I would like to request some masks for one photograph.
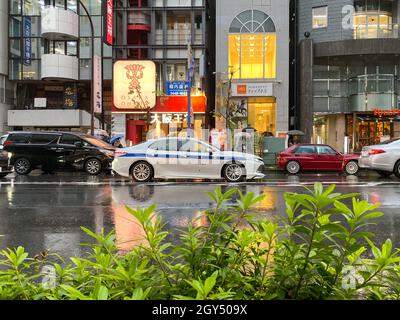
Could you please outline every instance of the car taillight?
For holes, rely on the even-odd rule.
[[[381,149],[370,149],[369,151],[368,149],[368,154],[371,155],[376,155],[384,153],[386,153],[386,151]]]
[[[6,140],[3,144],[3,146],[7,146],[12,145],[12,141],[10,140]]]
[[[115,152],[114,153],[114,158],[120,157],[124,156],[128,154],[127,152],[117,151]]]

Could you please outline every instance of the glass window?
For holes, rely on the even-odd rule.
[[[336,155],[336,151],[331,148],[332,147],[326,146],[316,146],[318,154],[323,155]]]
[[[21,80],[21,60],[17,59],[10,59],[9,64],[9,72],[10,80]]]
[[[56,141],[59,137],[59,135],[45,134],[33,134],[30,143],[33,144],[48,144],[52,142],[56,142]]]
[[[75,12],[77,12],[77,0],[67,0],[67,9],[71,10]]]
[[[296,154],[316,154],[316,151],[314,146],[301,146],[297,148],[294,152]]]
[[[77,56],[77,42],[75,41],[69,41],[67,42],[66,43],[67,46],[67,50],[66,54],[70,56]]]
[[[91,60],[89,59],[80,59],[80,79],[83,80],[89,80],[91,77]]]
[[[83,37],[90,37],[92,36],[90,22],[87,16],[81,16],[80,19],[80,36]],[[91,18],[93,23],[95,37],[101,37],[102,35],[102,21],[101,16],[92,16]]]
[[[179,143],[179,151],[184,152],[195,152],[204,153],[212,151],[211,149],[199,142],[194,140],[180,140]]]
[[[30,138],[30,135],[28,134],[11,134],[7,139],[15,143],[28,143]]]
[[[103,79],[106,80],[111,80],[112,78],[112,60],[110,59],[103,59]]]
[[[62,138],[61,139],[60,144],[73,145],[76,143],[74,142],[82,142],[82,140],[78,137],[74,135],[70,134],[63,134]]]
[[[276,36],[275,27],[270,17],[261,11],[253,10],[249,10],[238,15],[233,21],[230,27],[229,42],[229,58],[230,74],[232,71],[234,79],[265,79],[276,78]]]
[[[21,32],[22,30],[21,25],[22,27],[21,17],[13,16],[11,16],[10,19],[9,33],[10,37],[21,37]]]
[[[101,15],[101,1],[87,0],[82,0],[83,5],[84,4],[90,15]],[[86,14],[82,7],[80,5],[80,15],[86,15]]]
[[[17,58],[21,56],[21,39],[10,39],[10,54],[11,58]]]
[[[313,29],[324,28],[326,28],[328,25],[328,6],[323,6],[321,7],[316,7],[312,9],[312,21]]]
[[[17,15],[21,15],[21,11],[22,7],[21,2],[23,0],[12,0],[10,3],[10,13],[13,14]]]
[[[156,142],[149,146],[149,149],[159,151],[169,151],[169,141],[170,140],[166,139],[164,140],[163,140]]]
[[[39,60],[30,60],[30,61],[23,65],[22,79],[25,80],[38,80],[40,79]]]
[[[29,16],[40,16],[42,8],[44,7],[44,5],[43,1],[39,0],[31,0],[29,1],[24,1],[23,10],[23,14]]]
[[[248,126],[254,127],[259,133],[270,132],[276,134],[276,98],[248,98]]]

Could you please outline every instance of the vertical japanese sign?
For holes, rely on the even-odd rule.
[[[76,109],[77,107],[77,92],[76,83],[70,83],[66,84],[65,83],[64,92],[64,108],[69,109]]]
[[[94,96],[93,98],[95,102],[95,106],[94,111],[96,113],[102,113],[102,60],[100,56],[96,55],[94,57],[94,75],[93,84],[94,88],[93,92]]]
[[[104,15],[103,24],[104,32],[103,39],[104,43],[108,45],[113,45],[113,36],[114,38],[113,31],[113,0],[103,0],[103,17]]]
[[[24,22],[23,27],[24,31],[24,65],[29,66],[31,65],[32,61],[32,38],[31,40],[32,32],[32,28],[31,17],[27,16],[25,17],[24,18]]]

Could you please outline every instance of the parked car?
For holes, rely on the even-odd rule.
[[[191,138],[179,137],[170,137],[156,140],[150,140],[144,143],[132,147],[120,149],[115,153],[115,158],[112,165],[113,171],[122,176],[127,177],[131,177],[138,182],[146,182],[150,181],[154,178],[169,179],[169,178],[176,179],[182,178],[187,179],[197,179],[201,178],[210,179],[217,179],[224,178],[230,182],[238,182],[247,179],[255,179],[264,177],[262,170],[264,164],[262,159],[256,156],[239,152],[224,152],[209,144],[202,141]]]
[[[354,154],[342,154],[330,146],[329,145],[309,144],[297,144],[280,153],[278,159],[278,167],[283,170],[285,170],[291,174],[297,174],[302,171],[326,171],[345,172],[350,175],[354,175],[358,173],[359,169],[358,160],[360,155]]]
[[[381,144],[364,147],[362,150],[361,156],[359,160],[360,167],[363,168],[373,170],[379,174],[384,177],[389,177],[394,173],[400,179],[400,138],[392,140],[383,142]]]
[[[0,150],[3,150],[3,144],[7,137],[7,135],[4,135],[0,137]]]
[[[48,172],[63,168],[67,169],[84,170],[91,175],[96,175],[100,173],[104,170],[111,169],[111,165],[113,158],[113,154],[116,148],[92,136],[80,133],[64,132],[10,132],[4,142],[4,150],[11,153],[10,162],[14,167],[16,173],[22,175],[28,174],[34,169],[40,167],[43,171]]]
[[[2,178],[13,172],[13,168],[9,163],[9,156],[8,152],[3,150],[3,144],[6,138],[6,136],[1,136],[0,139],[0,178]]]

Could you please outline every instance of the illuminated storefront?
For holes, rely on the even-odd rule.
[[[113,106],[112,110],[114,122],[114,133],[122,134],[126,139],[126,145],[133,145],[142,142],[149,138],[157,138],[173,134],[177,134],[188,126],[188,99],[186,95],[168,96],[156,96],[156,67],[154,61],[136,60],[121,60],[114,63],[114,85]],[[204,128],[205,114],[207,101],[205,96],[191,96],[191,104],[193,112],[193,130],[201,137],[201,129]]]
[[[242,129],[249,126],[253,127],[260,133],[267,133],[277,136],[288,131],[289,125],[289,41],[289,1],[283,1],[280,6],[266,5],[257,5],[252,1],[233,1],[223,0],[217,3],[217,43],[221,44],[217,47],[216,64],[217,68],[216,77],[216,108],[218,117],[216,123],[217,129],[223,129],[227,127],[231,129]]]

